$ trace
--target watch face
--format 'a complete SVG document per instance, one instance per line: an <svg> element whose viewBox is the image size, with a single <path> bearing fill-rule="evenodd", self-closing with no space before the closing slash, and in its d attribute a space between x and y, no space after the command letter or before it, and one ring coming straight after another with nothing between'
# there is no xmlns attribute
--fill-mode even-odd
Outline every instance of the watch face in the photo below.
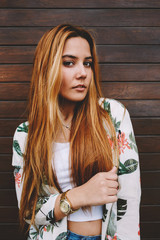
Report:
<svg viewBox="0 0 160 240"><path fill-rule="evenodd" d="M70 205L69 205L68 201L64 200L61 200L60 203L60 208L62 212L66 214L69 213L70 209Z"/></svg>

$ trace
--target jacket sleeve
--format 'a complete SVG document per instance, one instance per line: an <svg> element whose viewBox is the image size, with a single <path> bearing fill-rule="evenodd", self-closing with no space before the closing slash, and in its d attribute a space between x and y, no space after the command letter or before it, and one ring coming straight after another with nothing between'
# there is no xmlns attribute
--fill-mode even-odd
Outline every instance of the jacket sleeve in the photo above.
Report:
<svg viewBox="0 0 160 240"><path fill-rule="evenodd" d="M135 139L131 121L128 111L124 108L124 113L118 132L118 141L120 158L118 171L119 187L117 207L117 239L124 240L131 240L140 239L139 223L140 199L141 193L140 178L140 174L139 161L138 152Z"/></svg>
<svg viewBox="0 0 160 240"><path fill-rule="evenodd" d="M15 186L18 203L18 207L20 207L21 195L22 194L23 182L22 176L23 174L23 156L25 148L27 136L27 134L24 127L24 124L18 127L14 135L13 142L13 149L12 164L14 167ZM55 223L54 212L54 207L56 199L58 195L58 194L53 188L53 192L51 193L48 185L44 185L43 187L45 194L42 195L38 197L37 205L36 207L35 224L38 225L43 225L54 224L58 225L60 223ZM27 223L30 223L29 219L25 219Z"/></svg>

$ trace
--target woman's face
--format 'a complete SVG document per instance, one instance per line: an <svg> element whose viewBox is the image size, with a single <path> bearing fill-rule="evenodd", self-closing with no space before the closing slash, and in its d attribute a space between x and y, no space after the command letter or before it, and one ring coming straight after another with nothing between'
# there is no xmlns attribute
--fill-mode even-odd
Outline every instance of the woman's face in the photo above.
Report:
<svg viewBox="0 0 160 240"><path fill-rule="evenodd" d="M68 39L65 44L62 56L62 65L61 69L62 83L60 91L60 95L65 99L73 102L82 101L85 97L88 91L89 86L92 78L92 58L90 50L90 46L86 40L80 37L74 37L69 39Z"/></svg>

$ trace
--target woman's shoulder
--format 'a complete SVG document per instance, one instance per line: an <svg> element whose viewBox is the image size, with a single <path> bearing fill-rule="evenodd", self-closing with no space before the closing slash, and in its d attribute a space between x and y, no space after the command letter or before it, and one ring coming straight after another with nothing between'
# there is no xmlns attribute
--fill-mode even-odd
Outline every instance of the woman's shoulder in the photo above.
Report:
<svg viewBox="0 0 160 240"><path fill-rule="evenodd" d="M13 154L14 152L13 156L12 165L17 166L17 165L19 166L23 165L23 162L21 161L21 157L22 159L25 151L25 148L27 140L28 130L28 122L24 122L22 123L16 128L13 138Z"/></svg>
<svg viewBox="0 0 160 240"><path fill-rule="evenodd" d="M126 109L124 105L120 102L114 99L106 98L100 98L99 101L100 106L106 110L108 112L110 116L116 118L120 120L122 120L126 111Z"/></svg>

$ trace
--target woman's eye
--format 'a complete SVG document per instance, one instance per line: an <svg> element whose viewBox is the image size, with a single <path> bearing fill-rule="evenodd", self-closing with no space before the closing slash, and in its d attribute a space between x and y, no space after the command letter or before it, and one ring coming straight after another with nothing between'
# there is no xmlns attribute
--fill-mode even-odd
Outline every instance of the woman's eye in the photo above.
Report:
<svg viewBox="0 0 160 240"><path fill-rule="evenodd" d="M64 61L63 64L64 66L68 66L68 67L73 65L74 63L71 61Z"/></svg>
<svg viewBox="0 0 160 240"><path fill-rule="evenodd" d="M88 61L89 62L84 62L84 65L87 67L91 67L92 66L92 62Z"/></svg>

